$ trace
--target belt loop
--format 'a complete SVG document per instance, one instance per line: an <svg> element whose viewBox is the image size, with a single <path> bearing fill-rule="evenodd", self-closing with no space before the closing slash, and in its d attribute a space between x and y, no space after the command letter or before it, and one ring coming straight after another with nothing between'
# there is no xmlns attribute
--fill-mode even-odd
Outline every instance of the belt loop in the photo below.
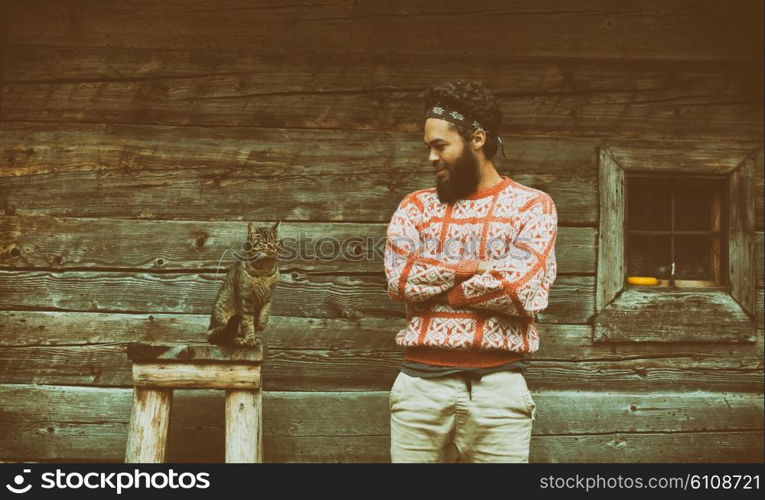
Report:
<svg viewBox="0 0 765 500"><path fill-rule="evenodd" d="M469 395L469 399L472 400L472 386L471 379L469 374L465 374L464 378L466 385L467 390Z"/></svg>

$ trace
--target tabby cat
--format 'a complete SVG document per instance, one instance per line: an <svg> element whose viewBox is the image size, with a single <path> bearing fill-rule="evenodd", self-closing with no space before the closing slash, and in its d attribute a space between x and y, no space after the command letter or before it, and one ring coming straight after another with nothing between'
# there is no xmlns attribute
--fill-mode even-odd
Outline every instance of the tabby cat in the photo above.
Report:
<svg viewBox="0 0 765 500"><path fill-rule="evenodd" d="M210 343L246 347L254 347L262 343L256 334L266 328L271 308L271 299L279 278L277 263L278 229L280 222L276 222L273 226L254 227L252 223L248 223L248 232L247 241L243 244L244 254L235 254L236 260L230 268L214 304L207 338Z"/></svg>

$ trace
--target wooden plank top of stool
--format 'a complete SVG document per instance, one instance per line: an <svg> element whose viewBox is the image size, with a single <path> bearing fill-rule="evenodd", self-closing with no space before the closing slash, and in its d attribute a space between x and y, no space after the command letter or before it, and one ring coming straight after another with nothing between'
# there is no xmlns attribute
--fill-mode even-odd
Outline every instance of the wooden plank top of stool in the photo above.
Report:
<svg viewBox="0 0 765 500"><path fill-rule="evenodd" d="M147 363L156 362L180 362L184 363L195 362L228 362L261 364L263 359L263 353L262 346L252 347L227 347L209 344L210 343L190 344L156 343L137 342L128 344L127 349L128 358L135 362Z"/></svg>

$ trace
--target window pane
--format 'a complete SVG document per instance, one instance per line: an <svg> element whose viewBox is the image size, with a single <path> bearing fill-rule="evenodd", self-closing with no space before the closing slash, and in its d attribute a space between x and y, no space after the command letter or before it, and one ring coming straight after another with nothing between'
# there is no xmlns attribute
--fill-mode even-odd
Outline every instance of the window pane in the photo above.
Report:
<svg viewBox="0 0 765 500"><path fill-rule="evenodd" d="M705 236L677 236L675 240L675 278L683 280L713 280L711 265L711 258L712 238Z"/></svg>
<svg viewBox="0 0 765 500"><path fill-rule="evenodd" d="M675 230L711 230L711 211L713 195L712 187L685 186L681 183L679 188L676 192L676 219Z"/></svg>
<svg viewBox="0 0 765 500"><path fill-rule="evenodd" d="M628 240L627 276L631 276L654 277L658 279L669 279L670 249L670 236L659 236L629 235Z"/></svg>
<svg viewBox="0 0 765 500"><path fill-rule="evenodd" d="M627 211L628 229L637 230L670 230L671 214L671 201L669 188L666 182L655 179L633 178L628 178Z"/></svg>

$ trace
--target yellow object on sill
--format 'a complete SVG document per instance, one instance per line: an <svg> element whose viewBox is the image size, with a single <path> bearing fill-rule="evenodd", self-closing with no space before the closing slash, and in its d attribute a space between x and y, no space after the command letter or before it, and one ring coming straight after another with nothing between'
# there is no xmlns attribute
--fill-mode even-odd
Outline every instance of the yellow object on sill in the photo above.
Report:
<svg viewBox="0 0 765 500"><path fill-rule="evenodd" d="M627 277L627 282L632 285L658 285L658 280L653 277Z"/></svg>

